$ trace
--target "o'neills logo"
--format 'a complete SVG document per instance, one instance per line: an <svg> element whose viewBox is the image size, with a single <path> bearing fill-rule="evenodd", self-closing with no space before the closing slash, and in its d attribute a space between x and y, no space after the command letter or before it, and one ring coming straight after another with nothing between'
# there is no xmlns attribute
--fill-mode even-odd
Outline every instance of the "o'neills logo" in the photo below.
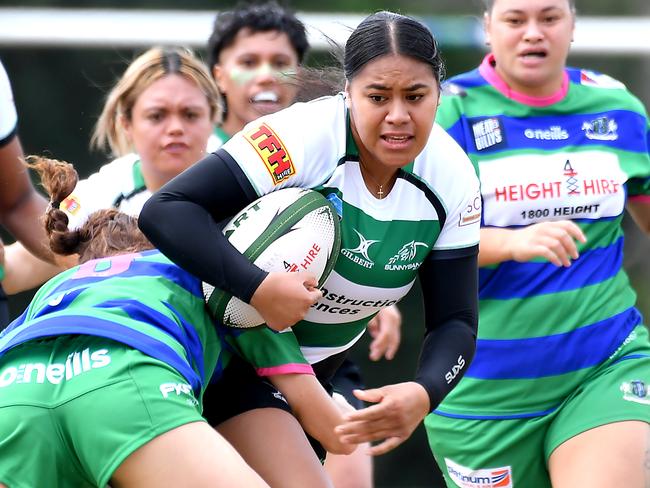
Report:
<svg viewBox="0 0 650 488"><path fill-rule="evenodd" d="M250 143L262 160L273 179L274 185L278 184L295 174L295 169L290 156L284 145L277 134L267 124L262 123L259 127L244 135L245 139Z"/></svg>
<svg viewBox="0 0 650 488"><path fill-rule="evenodd" d="M524 132L524 136L529 139L544 140L565 140L569 138L569 133L560 126L552 126L547 129L534 128L527 128Z"/></svg>
<svg viewBox="0 0 650 488"><path fill-rule="evenodd" d="M108 349L100 349L92 352L87 348L82 351L71 353L66 359L65 363L27 363L17 366L12 366L0 371L0 388L9 386L13 384L33 383L42 384L46 382L57 385L64 380L68 380L94 369L106 367L110 364L111 360Z"/></svg>

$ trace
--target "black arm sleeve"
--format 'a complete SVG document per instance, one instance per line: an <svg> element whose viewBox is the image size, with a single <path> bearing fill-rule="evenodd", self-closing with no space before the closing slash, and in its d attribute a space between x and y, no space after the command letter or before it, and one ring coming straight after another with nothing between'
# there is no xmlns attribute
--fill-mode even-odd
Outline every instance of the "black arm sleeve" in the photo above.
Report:
<svg viewBox="0 0 650 488"><path fill-rule="evenodd" d="M230 244L223 234L219 222L234 215L258 197L255 191L238 165L226 151L220 150L192 166L162 187L145 204L139 217L139 226L150 241L172 260L204 281L226 291L248 303L253 294L268 273L254 265Z"/></svg>
<svg viewBox="0 0 650 488"><path fill-rule="evenodd" d="M475 352L478 321L478 270L477 253L449 259L427 259L419 272L424 300L426 329L415 380L424 387L429 396L431 410L435 409L446 395L450 392L467 370Z"/></svg>

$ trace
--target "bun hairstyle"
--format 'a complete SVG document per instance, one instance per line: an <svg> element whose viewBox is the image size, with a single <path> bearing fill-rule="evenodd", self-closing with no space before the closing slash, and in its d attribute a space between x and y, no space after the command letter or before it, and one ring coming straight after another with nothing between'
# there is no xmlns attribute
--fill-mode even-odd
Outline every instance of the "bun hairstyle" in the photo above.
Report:
<svg viewBox="0 0 650 488"><path fill-rule="evenodd" d="M152 249L152 245L138 228L137 218L125 214L115 209L105 209L93 212L80 228L70 230L68 226L69 220L67 214L58 207L73 192L78 180L78 175L71 163L37 156L27 156L26 165L35 170L40 176L42 185L50 196L50 204L47 209L44 219L45 228L49 238L50 247L55 254L68 255L78 254L80 263L97 258Z"/></svg>

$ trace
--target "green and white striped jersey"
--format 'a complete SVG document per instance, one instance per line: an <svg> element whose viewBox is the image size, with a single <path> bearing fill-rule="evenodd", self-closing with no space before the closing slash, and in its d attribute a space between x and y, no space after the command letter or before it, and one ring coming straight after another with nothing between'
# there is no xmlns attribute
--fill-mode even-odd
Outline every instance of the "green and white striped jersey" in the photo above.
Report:
<svg viewBox="0 0 650 488"><path fill-rule="evenodd" d="M480 202L477 179L468 158L457 144L438 125L434 126L426 146L413 162L400 170L394 188L381 200L368 192L360 171L358 151L350 132L348 113L343 94L302 103L252 122L222 146L240 166L259 195L287 187L315 188L334 204L341 220L341 251L335 268L323 287L323 298L313 305L306 318L287 331L276 333L265 327L231 332L230 339L238 351L264 375L294 372L309 372L314 364L351 347L362 335L368 322L380 309L396 303L409 291L424 260L452 258L475 251L479 236Z"/></svg>

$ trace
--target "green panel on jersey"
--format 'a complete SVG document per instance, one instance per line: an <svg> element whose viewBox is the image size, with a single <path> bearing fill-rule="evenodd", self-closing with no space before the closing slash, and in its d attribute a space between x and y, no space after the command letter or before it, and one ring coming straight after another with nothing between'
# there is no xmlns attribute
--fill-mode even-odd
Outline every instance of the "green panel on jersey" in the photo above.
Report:
<svg viewBox="0 0 650 488"><path fill-rule="evenodd" d="M142 172L141 165L141 161L139 160L134 163L132 176L133 176L134 189L141 189L146 187L146 186Z"/></svg>
<svg viewBox="0 0 650 488"><path fill-rule="evenodd" d="M226 335L226 339L244 359L256 368L265 368L290 364L308 364L301 352L295 336L291 331L282 333L276 332L265 326L255 327L256 328L240 329L233 333Z"/></svg>
<svg viewBox="0 0 650 488"><path fill-rule="evenodd" d="M542 413L556 408L563 399L575 389L575 385L581 382L593 368L585 369L567 374L535 378L534 382L529 379L488 380L484 379L477 379L465 376L460 384L456 386L452 396L446 398L444 404L440 406L439 410L445 413L468 415L477 414L483 416L500 416L521 414Z"/></svg>
<svg viewBox="0 0 650 488"><path fill-rule="evenodd" d="M412 282L420 266L432 248L441 231L439 222L434 220L426 221L407 221L403 220L381 221L374 219L355 207L344 202L343 209L341 250L335 269L340 275L361 285L385 288L402 287ZM364 269L365 273L359 273L360 268Z"/></svg>
<svg viewBox="0 0 650 488"><path fill-rule="evenodd" d="M523 339L531 337L540 337L568 332L576 328L576 324L589 325L617 314L633 306L637 296L629 286L628 278L622 271L609 280L580 289L548 295L541 295L519 299L500 300L490 299L482 300L479 328L482 339ZM508 327L503 327L502 323L503 317L509 317ZM616 291L617 300L611 300L612 289ZM559 296L563 301L557 302Z"/></svg>
<svg viewBox="0 0 650 488"><path fill-rule="evenodd" d="M446 129L456 122L457 117L450 114L462 112L464 116L469 118L478 117L496 116L506 113L511 117L534 118L548 115L548 107L535 107L504 98L503 94L491 85L485 85L471 88L471 97L443 97L444 110L439 110L435 120ZM629 110L644 115L644 109L638 100L630 96L626 90L611 89L607 90L572 83L566 97L553 105L553 112L555 116L570 115L578 113L599 113L615 110ZM452 111L448 105L462 106L462 110L456 109Z"/></svg>

